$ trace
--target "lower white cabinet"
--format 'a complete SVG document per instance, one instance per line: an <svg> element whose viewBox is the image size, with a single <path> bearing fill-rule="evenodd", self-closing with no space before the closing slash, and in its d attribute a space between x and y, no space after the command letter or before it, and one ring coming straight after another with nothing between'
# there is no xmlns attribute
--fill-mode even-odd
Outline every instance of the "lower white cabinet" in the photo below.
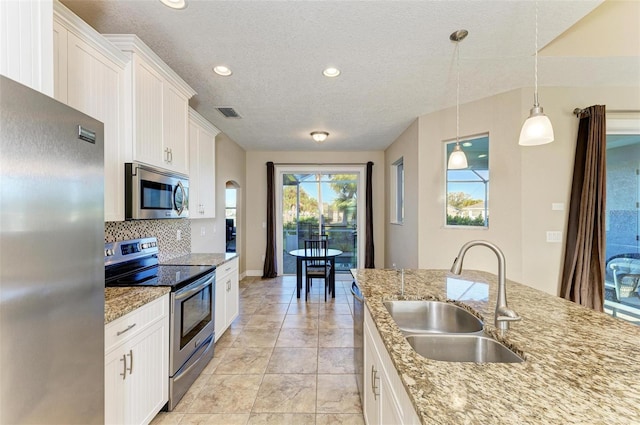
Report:
<svg viewBox="0 0 640 425"><path fill-rule="evenodd" d="M168 401L169 361L169 293L110 323L105 326L105 424L148 424Z"/></svg>
<svg viewBox="0 0 640 425"><path fill-rule="evenodd" d="M368 425L391 425L400 424L407 425L420 424L419 419L406 391L377 330L368 309L365 309L364 338L364 378L363 382L364 400L363 412L365 421Z"/></svg>
<svg viewBox="0 0 640 425"><path fill-rule="evenodd" d="M215 340L217 341L228 328L238 315L239 311L239 293L238 270L238 261L237 257L216 268L215 310L215 321L214 325L215 331Z"/></svg>

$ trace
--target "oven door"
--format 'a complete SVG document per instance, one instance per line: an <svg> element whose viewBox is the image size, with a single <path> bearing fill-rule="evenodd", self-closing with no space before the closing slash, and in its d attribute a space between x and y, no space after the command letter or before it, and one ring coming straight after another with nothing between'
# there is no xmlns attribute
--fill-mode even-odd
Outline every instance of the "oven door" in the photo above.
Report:
<svg viewBox="0 0 640 425"><path fill-rule="evenodd" d="M170 355L171 377L175 374L189 359L197 350L200 345L206 341L208 337L213 335L214 330L215 280L215 272L212 271L188 286L172 293L171 297L172 303L170 343Z"/></svg>
<svg viewBox="0 0 640 425"><path fill-rule="evenodd" d="M180 174L176 174L135 163L125 163L125 219L149 219L182 218L188 217L188 188L189 184L188 177Z"/></svg>

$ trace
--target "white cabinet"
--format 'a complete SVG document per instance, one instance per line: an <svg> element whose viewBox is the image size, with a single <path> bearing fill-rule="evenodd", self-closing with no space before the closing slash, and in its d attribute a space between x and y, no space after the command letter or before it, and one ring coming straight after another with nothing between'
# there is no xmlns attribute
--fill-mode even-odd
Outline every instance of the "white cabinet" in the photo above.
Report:
<svg viewBox="0 0 640 425"><path fill-rule="evenodd" d="M103 35L131 59L131 66L127 76L127 84L131 87L126 103L131 112L126 138L127 142L126 162L135 161L185 174L189 174L189 151L188 147L189 115L188 101L196 93L147 46L136 35Z"/></svg>
<svg viewBox="0 0 640 425"><path fill-rule="evenodd" d="M104 194L105 221L124 221L124 147L125 113L124 109L125 81L125 70L128 65L128 58L99 34L60 3L54 2L53 40L54 44L54 98L104 123L104 161L105 171Z"/></svg>
<svg viewBox="0 0 640 425"><path fill-rule="evenodd" d="M236 257L216 268L215 312L215 340L217 341L228 328L238 315L239 311L239 293L238 270L238 259Z"/></svg>
<svg viewBox="0 0 640 425"><path fill-rule="evenodd" d="M215 137L220 131L206 120L194 110L190 108L189 113L189 130L190 164L189 198L190 216L191 219L203 218L215 218Z"/></svg>
<svg viewBox="0 0 640 425"><path fill-rule="evenodd" d="M364 339L364 382L363 386L364 396L363 412L367 425L389 424L418 425L420 421L407 393L379 335L368 310L365 308Z"/></svg>
<svg viewBox="0 0 640 425"><path fill-rule="evenodd" d="M110 323L105 326L105 424L148 424L168 401L169 368L168 364L169 356L169 295L167 294Z"/></svg>
<svg viewBox="0 0 640 425"><path fill-rule="evenodd" d="M11 1L1 0L0 5L0 60L0 73L10 78L47 95L53 96L53 64L52 55L53 47L52 32L53 0L29 0Z"/></svg>

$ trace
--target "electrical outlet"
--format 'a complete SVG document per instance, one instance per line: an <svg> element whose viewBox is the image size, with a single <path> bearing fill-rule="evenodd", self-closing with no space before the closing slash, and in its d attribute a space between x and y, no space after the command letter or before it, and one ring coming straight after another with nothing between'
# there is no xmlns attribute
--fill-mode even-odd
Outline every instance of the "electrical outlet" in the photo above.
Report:
<svg viewBox="0 0 640 425"><path fill-rule="evenodd" d="M552 208L551 209L555 211L564 211L565 207L564 203L553 203L551 204Z"/></svg>
<svg viewBox="0 0 640 425"><path fill-rule="evenodd" d="M264 263L265 257L264 253L261 257L261 259Z"/></svg>
<svg viewBox="0 0 640 425"><path fill-rule="evenodd" d="M561 243L562 241L562 232L560 231L547 231L546 234L546 241L552 243Z"/></svg>
<svg viewBox="0 0 640 425"><path fill-rule="evenodd" d="M266 228L266 222L262 222L262 228Z"/></svg>
<svg viewBox="0 0 640 425"><path fill-rule="evenodd" d="M181 240L181 230L177 230L176 236L176 240L179 241Z"/></svg>
<svg viewBox="0 0 640 425"><path fill-rule="evenodd" d="M206 234L206 229L203 225L203 227L201 227L201 231L200 233L202 237L203 235L203 238Z"/></svg>

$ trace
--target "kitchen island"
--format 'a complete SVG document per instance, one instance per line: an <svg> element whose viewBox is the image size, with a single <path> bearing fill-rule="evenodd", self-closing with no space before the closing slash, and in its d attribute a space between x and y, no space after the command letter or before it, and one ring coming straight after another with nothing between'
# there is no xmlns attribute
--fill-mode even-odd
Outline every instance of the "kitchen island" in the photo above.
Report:
<svg viewBox="0 0 640 425"><path fill-rule="evenodd" d="M422 423L427 424L629 424L640 421L640 327L585 308L568 301L511 281L507 281L508 305L522 317L522 321L511 323L511 328L502 334L493 326L498 277L487 272L466 271L458 277L445 270L405 270L403 295L398 272L393 270L360 269L351 271L363 293L366 305L405 390ZM382 302L394 299L430 299L455 301L469 307L483 318L486 332L525 358L523 363L454 363L429 360L416 353L408 343Z"/></svg>

